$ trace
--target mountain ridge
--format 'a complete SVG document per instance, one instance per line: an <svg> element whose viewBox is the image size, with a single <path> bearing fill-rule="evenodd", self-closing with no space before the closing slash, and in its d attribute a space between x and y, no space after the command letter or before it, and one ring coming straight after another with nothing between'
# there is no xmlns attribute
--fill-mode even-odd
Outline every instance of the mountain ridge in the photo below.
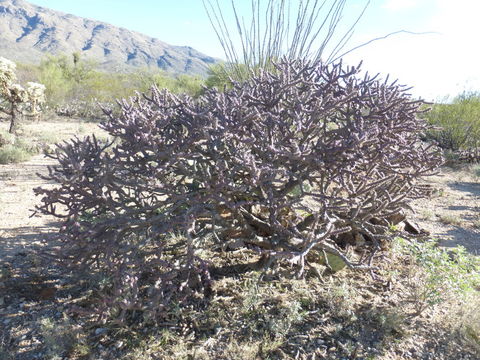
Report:
<svg viewBox="0 0 480 360"><path fill-rule="evenodd" d="M128 71L139 67L158 68L174 74L206 75L209 66L217 62L217 59L204 54L189 46L177 46L168 44L160 40L125 28L112 25L108 23L53 10L32 4L24 0L0 0L0 55L15 61L31 63L37 63L47 54L70 54L77 51L81 53L82 58L94 60L101 69L111 71Z"/></svg>

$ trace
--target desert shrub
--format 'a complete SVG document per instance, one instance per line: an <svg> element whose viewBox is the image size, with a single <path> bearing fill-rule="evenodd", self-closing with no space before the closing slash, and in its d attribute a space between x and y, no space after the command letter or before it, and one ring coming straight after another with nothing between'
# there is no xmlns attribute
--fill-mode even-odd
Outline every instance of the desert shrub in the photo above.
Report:
<svg viewBox="0 0 480 360"><path fill-rule="evenodd" d="M29 160L32 156L48 150L50 146L59 141L59 135L50 131L40 132L32 132L25 128L22 127L18 129L17 134L11 134L6 131L0 129L0 164L18 163Z"/></svg>
<svg viewBox="0 0 480 360"><path fill-rule="evenodd" d="M81 59L77 52L71 58L65 55L53 56L47 56L41 63L38 69L38 76L41 82L46 85L46 91L49 107L57 114L62 116L84 118L90 120L99 120L103 118L102 107L113 108L114 99L127 98L135 95L136 91L147 92L153 84L159 88L166 88L175 93L187 93L193 96L198 96L202 90L203 80L198 78L186 75L175 76L159 70L142 69L129 73L110 73L97 70L94 63Z"/></svg>
<svg viewBox="0 0 480 360"><path fill-rule="evenodd" d="M208 70L208 76L205 81L205 86L209 88L214 87L220 90L227 89L231 89L236 81L241 81L253 73L259 71L260 65L255 66L251 66L251 70L247 68L247 65L243 64L235 64L234 69L224 63L221 63L210 66ZM268 71L275 71L275 68L269 65L265 64L262 66L268 67Z"/></svg>
<svg viewBox="0 0 480 360"><path fill-rule="evenodd" d="M227 70L223 64L215 64L209 68L208 72L208 76L205 82L205 86L209 88L215 87L220 90L233 85L230 80Z"/></svg>
<svg viewBox="0 0 480 360"><path fill-rule="evenodd" d="M73 85L71 81L70 82L68 77L69 69L68 71L69 64L67 58L63 56L54 57L49 55L47 58L43 59L39 67L39 79L46 87L46 96L48 100L47 105L48 103L49 108L61 103L66 99L70 98L70 93L72 90Z"/></svg>
<svg viewBox="0 0 480 360"><path fill-rule="evenodd" d="M36 142L18 135L11 134L1 131L0 132L0 164L18 163L29 160L32 156L42 151L43 148L41 144L36 143Z"/></svg>
<svg viewBox="0 0 480 360"><path fill-rule="evenodd" d="M426 118L428 122L436 127L436 129L431 129L427 134L428 138L435 141L444 149L456 151L460 150L475 149L480 148L480 98L479 94L473 93L466 93L456 97L451 103L439 104L435 104L430 112L426 113Z"/></svg>
<svg viewBox="0 0 480 360"><path fill-rule="evenodd" d="M0 147L0 164L19 163L28 160L32 154L24 148L9 144L4 146Z"/></svg>
<svg viewBox="0 0 480 360"><path fill-rule="evenodd" d="M104 314L128 318L140 314L153 318L164 316L170 304L180 304L194 294L209 296L208 261L213 248L233 242L256 249L267 266L277 261L287 261L295 265L291 272L300 276L307 261L316 261L326 252L334 255L354 269L371 269L374 253L390 239L389 218L402 211L410 199L423 196L423 188L417 185L417 179L432 173L442 161L440 154L432 145L425 145L418 140L419 134L425 131L427 125L416 117L423 103L411 99L401 86L366 76L358 77L359 68L285 60L277 64L275 73L262 71L248 81L222 93L212 88L196 99L153 88L151 95L137 96L121 103L121 116L111 112L101 127L117 139L117 143L100 143L96 138L76 139L60 145L53 156L60 164L51 168L47 179L58 183L54 189L35 189L43 199L39 211L63 218L61 258L66 264L100 270L110 276L113 285L104 302ZM350 249L356 244L346 235L364 237L360 256Z"/></svg>
<svg viewBox="0 0 480 360"><path fill-rule="evenodd" d="M431 240L424 242L408 241L404 239L397 238L394 243L395 251L407 256L411 258L415 264L423 270L416 273L422 277L415 279L415 285L417 291L412 298L416 303L419 312L430 306L436 305L452 299L467 299L467 295L474 294L478 289L480 285L480 260L475 256L468 253L465 248L461 247L450 249L440 248L436 241Z"/></svg>
<svg viewBox="0 0 480 360"><path fill-rule="evenodd" d="M168 88L171 92L179 94L185 93L190 95L194 97L198 97L203 91L203 86L204 82L201 78L187 75L178 75L174 80L173 84Z"/></svg>

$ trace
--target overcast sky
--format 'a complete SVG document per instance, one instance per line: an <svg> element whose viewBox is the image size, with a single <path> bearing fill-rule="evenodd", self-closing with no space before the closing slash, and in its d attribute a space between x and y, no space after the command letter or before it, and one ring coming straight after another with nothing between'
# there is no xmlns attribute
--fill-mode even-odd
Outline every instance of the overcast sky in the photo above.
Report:
<svg viewBox="0 0 480 360"><path fill-rule="evenodd" d="M426 34L421 35L399 34L366 46L346 56L345 61L354 65L363 59L363 68L375 73L388 74L402 83L413 87L412 94L430 100L439 100L447 96L453 96L465 91L480 91L480 0L371 0L366 12L357 26L355 33L349 44L350 48L372 39L400 30ZM143 33L174 45L187 45L212 56L224 58L222 50L207 17L201 0L29 0L31 3L80 16L103 21ZM366 0L347 0L347 5L342 22L346 26L352 23L365 4ZM250 0L236 0L238 11L248 19L250 11ZM219 0L228 13L230 9L230 0Z"/></svg>

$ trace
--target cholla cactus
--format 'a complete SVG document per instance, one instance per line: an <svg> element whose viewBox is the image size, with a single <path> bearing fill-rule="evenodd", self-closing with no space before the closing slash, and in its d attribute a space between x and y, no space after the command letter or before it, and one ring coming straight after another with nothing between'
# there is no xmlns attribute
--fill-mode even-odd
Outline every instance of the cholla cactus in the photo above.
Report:
<svg viewBox="0 0 480 360"><path fill-rule="evenodd" d="M19 84L13 84L7 89L6 94L8 99L13 102L18 103L22 103L28 100L28 95L26 90Z"/></svg>
<svg viewBox="0 0 480 360"><path fill-rule="evenodd" d="M359 76L360 68L284 59L272 72L262 71L245 82L235 84L224 92L211 88L197 99L154 89L152 93L119 102L121 109L117 114L107 110L108 120L101 125L117 142L101 143L96 138L76 139L59 145L52 157L59 161L44 178L57 186L35 190L43 197L37 209L62 220L60 253L62 264L100 269L113 279L112 297L102 299L103 315L116 314L122 319L128 318L133 311L143 310L150 318L170 315L167 305L185 303L188 295L203 289L206 295L209 286L207 254L222 254L211 250L239 242L261 254L267 265L277 260L295 264L295 276L303 274L305 267L328 253L354 269L371 269L378 251L392 240L392 216L399 216L411 200L427 195L419 179L433 173L443 161L437 148L422 143L418 138L428 127L418 116L422 111L422 102L413 100L402 86L366 76Z"/></svg>
<svg viewBox="0 0 480 360"><path fill-rule="evenodd" d="M2 89L0 93L0 97L3 93L9 86L13 84L13 83L16 79L15 71L16 69L16 64L13 62L9 60L2 57L0 57L0 88Z"/></svg>
<svg viewBox="0 0 480 360"><path fill-rule="evenodd" d="M30 114L35 117L39 115L40 111L40 107L45 101L45 93L46 87L42 84L32 82L28 82L26 88L27 100L29 104Z"/></svg>
<svg viewBox="0 0 480 360"><path fill-rule="evenodd" d="M0 57L0 111L1 111L9 115L11 119L9 132L13 134L16 124L17 113L22 113L22 109L29 108L30 110L30 115L37 116L39 113L39 105L45 102L45 87L44 85L32 82L27 83L27 89L18 84L15 84L16 76L15 72L16 68L16 64L10 60Z"/></svg>

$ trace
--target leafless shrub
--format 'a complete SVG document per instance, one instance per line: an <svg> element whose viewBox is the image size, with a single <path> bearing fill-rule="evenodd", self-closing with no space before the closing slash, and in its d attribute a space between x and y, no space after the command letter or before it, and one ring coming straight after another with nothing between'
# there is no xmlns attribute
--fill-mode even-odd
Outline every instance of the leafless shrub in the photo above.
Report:
<svg viewBox="0 0 480 360"><path fill-rule="evenodd" d="M232 0L230 15L225 4L216 0L202 0L211 24L223 49L227 63L216 69L225 72L222 76L232 77L236 80L246 80L252 71L256 72L260 69L274 69L273 61L283 58L293 59L306 58L316 62L323 60L326 63L333 63L349 52L345 48L353 34L356 26L369 6L370 0L364 1L354 21L349 24L343 23L344 11L347 0L302 0L294 4L284 0L269 0L265 1L251 0L249 16L244 17L237 9L239 2ZM228 15L232 16L235 21L228 20Z"/></svg>
<svg viewBox="0 0 480 360"><path fill-rule="evenodd" d="M188 96L176 96L165 90L153 89L151 95L138 96L120 103L122 114L117 116L107 110L109 119L100 126L120 141L102 144L93 137L61 144L53 155L59 162L46 178L59 184L53 189L36 189L42 199L41 212L59 217L64 221L61 231L63 237L62 258L66 264L100 269L111 277L113 284L110 295L104 302L105 309L123 319L137 312L153 317L163 316L171 301L180 302L200 289L207 296L209 288L208 263L198 255L203 245L198 241L209 235L220 245L233 241L255 248L270 263L281 259L296 264L295 273L302 274L309 254L333 253L352 268L371 269L373 256L383 242L389 241L389 219L406 207L410 199L423 196L423 188L417 185L418 179L435 171L442 161L440 153L432 146L420 143L418 137L427 126L415 116L420 112L421 101L413 101L402 86L368 76L358 77L359 68L302 61L285 60L276 65L276 72L260 71L259 75L222 93L212 88L196 100ZM355 242L348 244L347 236L362 236L361 257L352 252Z"/></svg>

